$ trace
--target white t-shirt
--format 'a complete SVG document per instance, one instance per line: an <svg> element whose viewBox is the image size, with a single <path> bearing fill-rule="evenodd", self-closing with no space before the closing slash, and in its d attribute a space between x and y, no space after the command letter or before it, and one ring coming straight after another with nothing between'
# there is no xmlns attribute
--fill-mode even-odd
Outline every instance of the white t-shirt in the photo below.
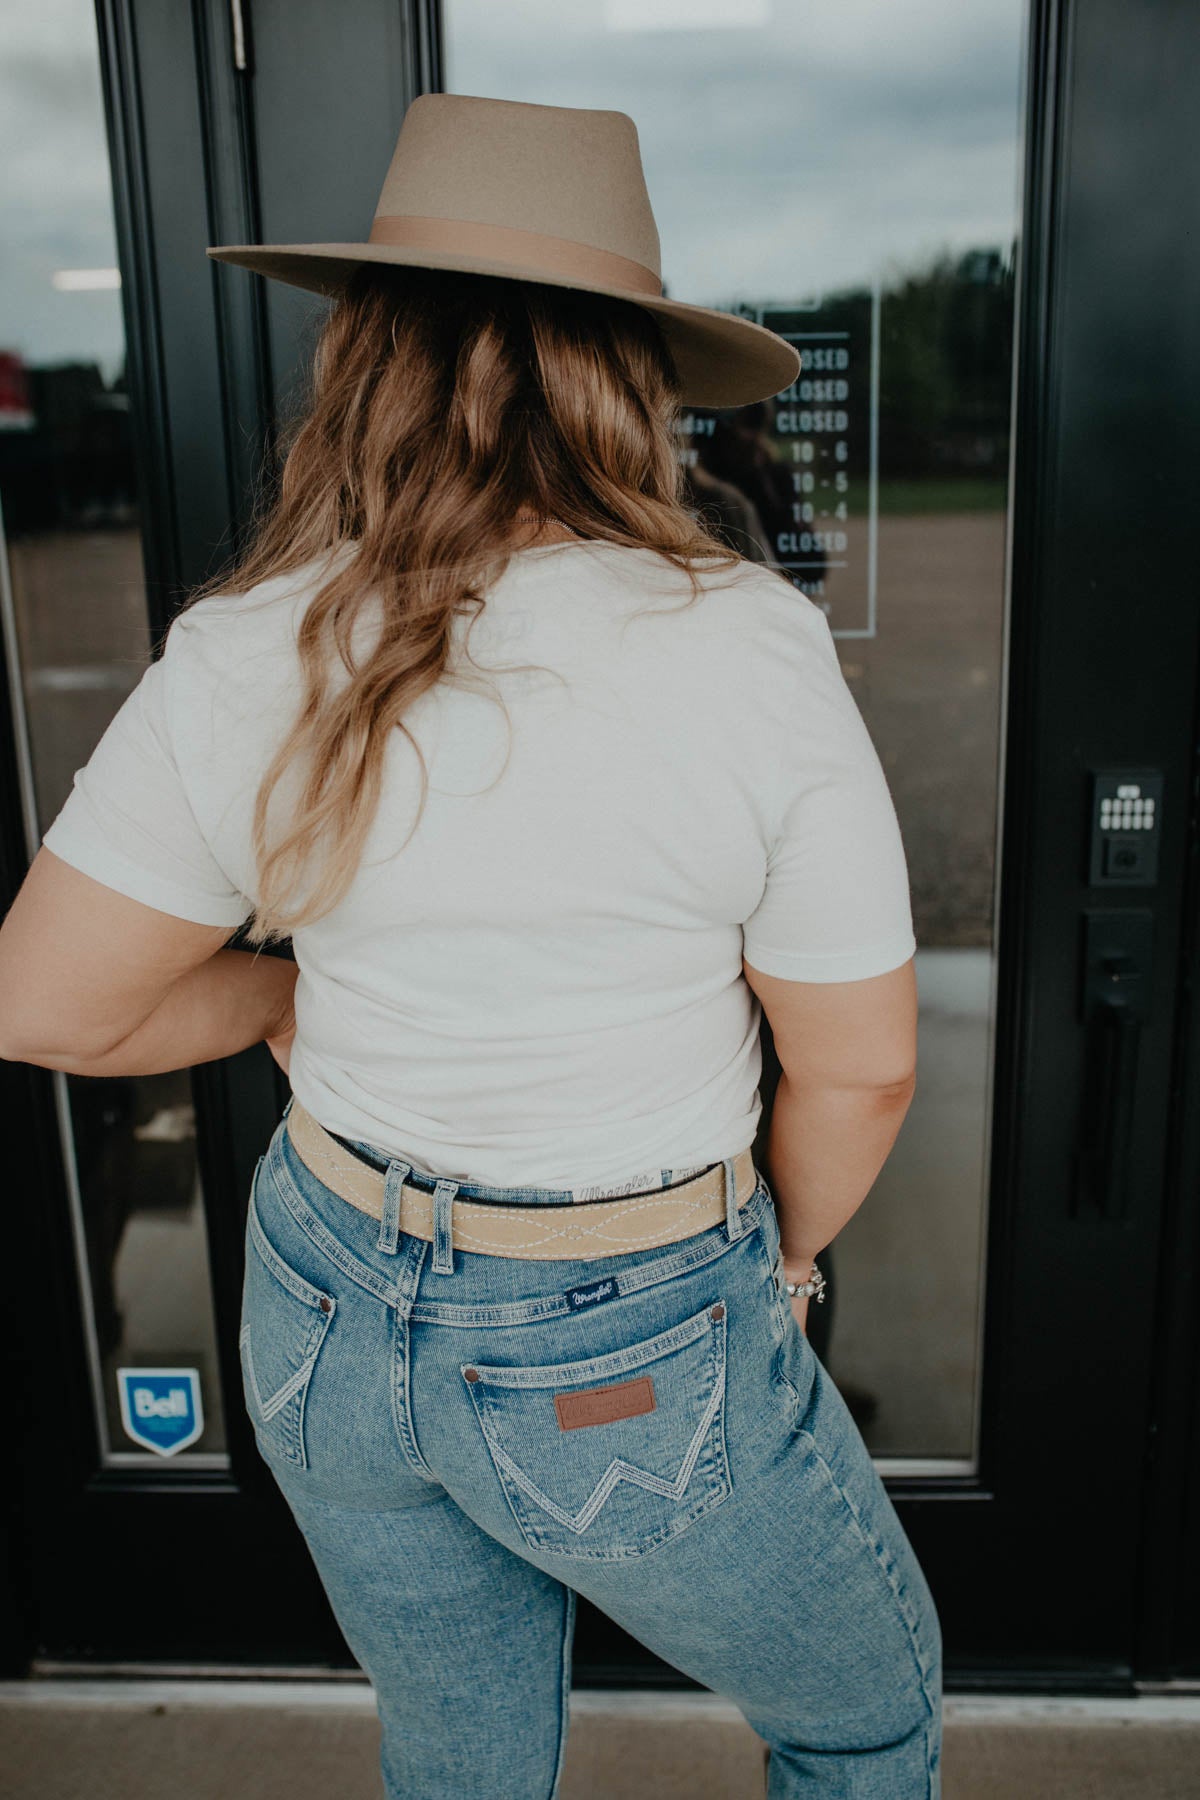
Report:
<svg viewBox="0 0 1200 1800"><path fill-rule="evenodd" d="M420 796L420 768L403 732L391 732L382 801L352 888L331 915L295 933L297 1028L289 1071L295 1096L329 1130L453 1179L586 1190L730 1157L753 1142L760 1113L760 1011L740 964L804 983L862 979L901 966L915 951L905 853L882 765L842 675L824 612L777 573L755 563L703 571L704 593L690 606L688 580L651 551L580 542L519 550L476 621L455 620L471 657L405 714L430 767L425 814L406 845ZM298 699L295 630L323 569L319 563L241 596L211 596L184 612L107 729L42 841L57 855L111 888L185 920L235 927L250 916L256 886L249 835L255 790ZM371 630L370 599L356 629Z"/></svg>

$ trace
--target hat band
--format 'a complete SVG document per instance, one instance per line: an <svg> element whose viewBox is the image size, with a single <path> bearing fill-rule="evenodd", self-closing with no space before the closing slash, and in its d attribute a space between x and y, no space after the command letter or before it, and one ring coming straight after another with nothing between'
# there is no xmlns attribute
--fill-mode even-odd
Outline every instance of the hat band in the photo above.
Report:
<svg viewBox="0 0 1200 1800"><path fill-rule="evenodd" d="M661 297L662 279L651 269L633 259L577 241L518 228L479 222L412 215L376 215L367 242L420 250L436 251L539 267L546 273L568 277L587 283L614 286Z"/></svg>

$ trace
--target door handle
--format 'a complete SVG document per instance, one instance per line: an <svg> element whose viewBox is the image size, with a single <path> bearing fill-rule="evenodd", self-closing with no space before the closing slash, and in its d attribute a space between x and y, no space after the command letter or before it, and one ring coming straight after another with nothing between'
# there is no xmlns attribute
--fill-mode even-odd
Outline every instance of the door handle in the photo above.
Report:
<svg viewBox="0 0 1200 1800"><path fill-rule="evenodd" d="M1082 1007L1086 1031L1085 1069L1078 1135L1072 1211L1118 1220L1128 1217L1130 1152L1142 1028L1148 1017L1154 915L1147 909L1085 910Z"/></svg>

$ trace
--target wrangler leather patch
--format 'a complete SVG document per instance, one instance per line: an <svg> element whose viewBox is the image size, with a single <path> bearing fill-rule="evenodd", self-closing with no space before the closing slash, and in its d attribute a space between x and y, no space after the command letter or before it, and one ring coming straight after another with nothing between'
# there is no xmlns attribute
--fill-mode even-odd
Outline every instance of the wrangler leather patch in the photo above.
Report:
<svg viewBox="0 0 1200 1800"><path fill-rule="evenodd" d="M617 1296L619 1290L615 1277L600 1278L587 1285L565 1290L565 1297L573 1311L588 1308Z"/></svg>
<svg viewBox="0 0 1200 1800"><path fill-rule="evenodd" d="M650 1412L656 1408L652 1377L644 1376L618 1384L573 1392L555 1393L554 1402L560 1429L569 1430L605 1423Z"/></svg>

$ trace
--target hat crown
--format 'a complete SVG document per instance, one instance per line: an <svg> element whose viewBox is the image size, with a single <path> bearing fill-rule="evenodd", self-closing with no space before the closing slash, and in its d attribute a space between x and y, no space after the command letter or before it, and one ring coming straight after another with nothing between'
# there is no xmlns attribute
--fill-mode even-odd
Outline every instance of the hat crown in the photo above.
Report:
<svg viewBox="0 0 1200 1800"><path fill-rule="evenodd" d="M460 221L537 233L572 241L636 262L657 276L661 274L660 240L644 177L636 124L627 113L611 110L560 107L438 92L419 96L407 108L374 218L418 218Z"/></svg>
<svg viewBox="0 0 1200 1800"><path fill-rule="evenodd" d="M367 238L328 241L208 246L208 256L311 291L340 296L365 266L393 270L424 268L588 293L649 308L675 366L684 404L722 407L748 404L780 392L800 374L801 356L784 338L749 317L675 300L664 293L659 236L644 178L637 127L628 113L451 94L426 94L413 99L404 116Z"/></svg>

